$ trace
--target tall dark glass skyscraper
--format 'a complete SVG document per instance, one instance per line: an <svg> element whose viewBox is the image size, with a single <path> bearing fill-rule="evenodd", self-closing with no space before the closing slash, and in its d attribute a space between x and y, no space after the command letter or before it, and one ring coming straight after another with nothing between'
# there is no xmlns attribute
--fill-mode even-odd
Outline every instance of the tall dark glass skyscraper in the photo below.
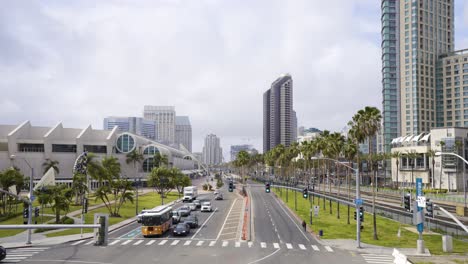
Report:
<svg viewBox="0 0 468 264"><path fill-rule="evenodd" d="M285 146L289 146L297 138L293 138L298 127L294 127L297 121L294 120L295 116L293 109L293 84L291 76L287 74L282 75L272 83L271 88L264 93L263 98L263 152L265 153L277 145L282 144Z"/></svg>

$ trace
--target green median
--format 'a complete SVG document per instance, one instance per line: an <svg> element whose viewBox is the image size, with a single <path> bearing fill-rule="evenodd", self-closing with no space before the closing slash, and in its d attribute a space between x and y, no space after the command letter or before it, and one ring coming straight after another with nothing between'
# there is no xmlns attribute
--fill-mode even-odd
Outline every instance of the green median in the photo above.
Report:
<svg viewBox="0 0 468 264"><path fill-rule="evenodd" d="M381 216L377 215L377 228L378 240L373 240L373 227L372 214L365 213L363 226L365 226L361 233L361 241L364 243L387 247L404 248L415 248L418 234L407 230L405 227L411 227L410 225L406 225ZM313 205L320 205L319 217L313 216L312 230L318 235L320 229L323 231L323 239L356 239L356 222L353 217L355 211L353 207L350 208L350 224L347 224L347 205L340 205L340 219L337 219L337 205L334 201L332 204L332 214L330 214L329 205L329 200L326 201L326 210L323 210L323 199L319 200L315 197ZM434 235L423 235L425 246L429 249L431 253L436 255L445 254L442 250L442 238L440 234ZM298 215L309 224L310 216L309 214L310 204L309 200L302 197L302 192L297 192L297 209L296 214ZM468 253L468 242L453 238L453 253ZM287 205L293 211L295 211L295 200L293 191L289 191ZM285 188L281 191L277 188L272 188L273 192L286 203L286 193Z"/></svg>
<svg viewBox="0 0 468 264"><path fill-rule="evenodd" d="M154 208L156 206L161 205L161 199L160 195L154 192L153 192L142 195L140 195L138 200L139 210ZM121 217L109 217L109 225L113 225L119 223L123 221L131 218L135 216L135 199L134 203L126 202L120 209L120 213ZM92 224L94 221L94 213L110 213L106 207L102 207L89 211L85 216L85 224ZM73 228L47 234L45 235L48 237L53 237L69 235L76 234L80 234L81 230L77 228ZM170 192L164 199L164 203L166 204L178 199L179 197L177 192ZM90 228L83 229L83 233L91 233L94 231ZM76 215L75 217L80 217L80 215Z"/></svg>
<svg viewBox="0 0 468 264"><path fill-rule="evenodd" d="M17 216L1 222L1 225L22 225L24 220L22 214L21 214ZM25 231L25 229L8 229L6 230L0 230L0 238L5 237L13 236ZM45 223L50 220L55 218L54 217L48 216L42 216L44 217L39 217L37 218L37 223L40 224ZM36 219L34 218L32 219L33 223Z"/></svg>

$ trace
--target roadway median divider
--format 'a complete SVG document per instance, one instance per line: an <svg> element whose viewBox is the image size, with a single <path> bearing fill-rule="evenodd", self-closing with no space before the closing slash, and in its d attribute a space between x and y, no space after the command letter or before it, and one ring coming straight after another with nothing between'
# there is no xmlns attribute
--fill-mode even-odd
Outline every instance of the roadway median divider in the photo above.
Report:
<svg viewBox="0 0 468 264"><path fill-rule="evenodd" d="M242 231L242 240L247 240L248 234L247 236L248 231L247 230L249 218L249 205L248 207L249 201L249 196L246 196L245 199L245 206L243 222Z"/></svg>

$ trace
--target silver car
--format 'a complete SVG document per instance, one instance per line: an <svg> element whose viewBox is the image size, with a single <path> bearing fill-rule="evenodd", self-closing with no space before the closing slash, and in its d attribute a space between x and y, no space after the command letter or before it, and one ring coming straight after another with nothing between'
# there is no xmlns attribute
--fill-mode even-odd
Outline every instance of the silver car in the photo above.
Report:
<svg viewBox="0 0 468 264"><path fill-rule="evenodd" d="M178 210L179 215L182 216L186 216L190 215L191 211L190 207L186 206L182 206L184 207L180 207Z"/></svg>
<svg viewBox="0 0 468 264"><path fill-rule="evenodd" d="M186 205L190 208L191 211L196 211L197 207L198 206L194 203L190 203Z"/></svg>

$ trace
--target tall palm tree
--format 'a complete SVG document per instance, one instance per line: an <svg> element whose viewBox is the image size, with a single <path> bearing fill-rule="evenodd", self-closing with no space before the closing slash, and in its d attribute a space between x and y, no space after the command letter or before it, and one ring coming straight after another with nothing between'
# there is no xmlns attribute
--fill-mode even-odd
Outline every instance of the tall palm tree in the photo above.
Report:
<svg viewBox="0 0 468 264"><path fill-rule="evenodd" d="M431 189L434 189L434 174L435 160L435 156L436 150L432 149L429 149L427 153L427 156L431 159L432 165L432 169L430 175L430 179L429 179L431 182Z"/></svg>
<svg viewBox="0 0 468 264"><path fill-rule="evenodd" d="M416 151L412 150L411 151L407 151L406 156L411 164L411 187L414 187L414 174L413 176L415 165L416 167L416 161L419 156L419 155Z"/></svg>
<svg viewBox="0 0 468 264"><path fill-rule="evenodd" d="M59 172L59 167L58 169L59 162L55 160L52 160L48 158L43 162L42 166L44 170L43 173L44 174L51 168L53 168L58 175Z"/></svg>
<svg viewBox="0 0 468 264"><path fill-rule="evenodd" d="M399 169L400 159L401 159L403 155L400 151L396 151L392 153L392 158L395 158L396 160L396 188L398 191L399 187L399 177L398 179L399 173Z"/></svg>
<svg viewBox="0 0 468 264"><path fill-rule="evenodd" d="M442 175L442 170L444 166L442 156L441 159L440 173L439 178L439 192L441 192ZM445 141L440 141L440 143L439 143L441 148L441 152L442 151L446 150L444 149L445 145Z"/></svg>
<svg viewBox="0 0 468 264"><path fill-rule="evenodd" d="M346 160L352 164L352 162L355 158L358 151L357 149L357 145L351 140L353 139L348 138L343 147L343 153ZM350 199L350 179L349 170L347 170L347 192L348 202ZM348 203L347 218L347 224L350 224L350 206Z"/></svg>
<svg viewBox="0 0 468 264"><path fill-rule="evenodd" d="M161 152L156 152L154 155L153 160L154 158L154 166L157 167L162 167L164 165L166 167L167 167L169 163L167 155L163 154L159 153Z"/></svg>
<svg viewBox="0 0 468 264"><path fill-rule="evenodd" d="M335 133L330 134L327 139L327 149L329 150L329 154L331 155L333 159L338 160L340 155L342 152L345 140L344 141L344 136L337 132L333 132ZM338 170L338 165L335 161L335 179L338 183L338 195L340 195L340 184L341 186ZM340 218L339 203L337 203L337 216L338 220ZM331 186L330 183L329 186ZM330 190L331 192L331 187Z"/></svg>
<svg viewBox="0 0 468 264"><path fill-rule="evenodd" d="M380 130L382 117L380 110L375 107L366 106L364 109L359 110L353 118L357 130L361 131L363 137L367 139L368 143L369 155L373 154L372 153L372 138L374 138L377 132ZM373 236L374 240L378 240L377 231L376 221L375 200L376 180L374 177L373 184L373 220L374 232Z"/></svg>

